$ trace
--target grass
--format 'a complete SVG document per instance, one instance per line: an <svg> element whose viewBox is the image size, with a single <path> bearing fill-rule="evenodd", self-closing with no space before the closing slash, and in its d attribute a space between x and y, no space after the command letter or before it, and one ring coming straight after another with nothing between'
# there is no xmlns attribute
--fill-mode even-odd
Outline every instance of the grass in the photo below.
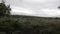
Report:
<svg viewBox="0 0 60 34"><path fill-rule="evenodd" d="M13 26L15 22L20 26L20 29L18 28L20 32L20 33L25 34L60 34L60 18L47 18L45 17L46 18L42 17L29 16L22 16L12 15L14 16L6 17L8 16L0 17L0 22L8 21L8 23L5 22L5 26L6 25L10 26L12 24ZM2 25L4 24L2 23L1 23ZM12 27L8 27L10 28ZM21 29L22 27L22 31Z"/></svg>

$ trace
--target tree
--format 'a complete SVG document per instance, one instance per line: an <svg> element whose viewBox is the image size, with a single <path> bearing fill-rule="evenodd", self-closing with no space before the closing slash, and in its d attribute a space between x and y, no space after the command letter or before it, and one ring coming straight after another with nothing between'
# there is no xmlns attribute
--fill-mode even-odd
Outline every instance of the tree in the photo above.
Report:
<svg viewBox="0 0 60 34"><path fill-rule="evenodd" d="M60 9L60 6L58 6L58 9Z"/></svg>
<svg viewBox="0 0 60 34"><path fill-rule="evenodd" d="M0 16L9 15L10 15L10 11L11 11L10 5L6 6L5 2L2 0L2 3L0 3Z"/></svg>

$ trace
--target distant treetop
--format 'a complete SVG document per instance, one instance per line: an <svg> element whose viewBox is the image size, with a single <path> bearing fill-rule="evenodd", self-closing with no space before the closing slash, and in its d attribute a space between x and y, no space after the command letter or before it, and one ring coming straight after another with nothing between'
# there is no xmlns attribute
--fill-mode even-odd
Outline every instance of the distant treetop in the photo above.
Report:
<svg viewBox="0 0 60 34"><path fill-rule="evenodd" d="M60 9L60 6L58 6L58 9Z"/></svg>

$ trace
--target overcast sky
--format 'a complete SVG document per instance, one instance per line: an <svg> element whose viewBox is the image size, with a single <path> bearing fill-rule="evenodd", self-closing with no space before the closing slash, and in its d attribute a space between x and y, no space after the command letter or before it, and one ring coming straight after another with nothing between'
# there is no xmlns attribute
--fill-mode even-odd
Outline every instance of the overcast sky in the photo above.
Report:
<svg viewBox="0 0 60 34"><path fill-rule="evenodd" d="M6 0L6 3L11 5L11 10L12 8L11 14L24 15L30 15L37 16L50 17L59 17L60 13L60 9L59 11L58 6L60 6L60 0Z"/></svg>

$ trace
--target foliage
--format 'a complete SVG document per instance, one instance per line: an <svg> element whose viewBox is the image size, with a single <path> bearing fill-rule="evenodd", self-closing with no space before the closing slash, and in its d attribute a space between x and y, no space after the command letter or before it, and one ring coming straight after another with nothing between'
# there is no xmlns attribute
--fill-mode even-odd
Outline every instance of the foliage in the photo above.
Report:
<svg viewBox="0 0 60 34"><path fill-rule="evenodd" d="M10 6L11 5L6 6L4 3L0 3L0 16L9 15L10 15L10 9L11 11Z"/></svg>
<svg viewBox="0 0 60 34"><path fill-rule="evenodd" d="M47 18L49 19L45 18L40 18L34 17L30 18L32 17L25 18L27 17L22 17L22 16L18 18L11 16L10 17L4 16L6 17L1 17L0 20L0 31L4 32L8 34L14 33L12 34L16 33L14 34L59 34L60 32L60 26L59 21L60 23L59 19L52 19L54 18L51 19ZM56 21L57 21L57 22L56 23Z"/></svg>
<svg viewBox="0 0 60 34"><path fill-rule="evenodd" d="M16 15L15 16L14 15L12 16L10 15L10 5L7 7L4 3L0 3L0 34L60 34L60 19L57 18L55 19L55 18L39 18L40 17L16 16ZM5 13L7 12L8 14ZM5 15L7 15L5 16ZM9 15L10 15L10 16ZM8 17L9 16L9 17Z"/></svg>

